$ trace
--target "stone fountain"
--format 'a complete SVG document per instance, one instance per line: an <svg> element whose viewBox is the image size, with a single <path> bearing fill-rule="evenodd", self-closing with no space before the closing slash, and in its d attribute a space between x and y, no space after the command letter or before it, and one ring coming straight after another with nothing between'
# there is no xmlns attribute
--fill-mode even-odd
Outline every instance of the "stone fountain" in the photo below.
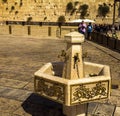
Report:
<svg viewBox="0 0 120 116"><path fill-rule="evenodd" d="M111 81L110 73L110 69L109 66L88 62L84 62L83 59L82 48L82 44L84 41L84 36L81 34L77 32L72 32L70 33L65 35L65 39L67 43L67 47L66 50L62 50L60 57L65 60L62 62L51 62L46 64L33 75L35 75L34 80L34 88L36 93L44 97L59 103L63 104L63 113L67 116L85 116L87 111L87 103L93 101L105 99L109 99L110 95Z"/></svg>

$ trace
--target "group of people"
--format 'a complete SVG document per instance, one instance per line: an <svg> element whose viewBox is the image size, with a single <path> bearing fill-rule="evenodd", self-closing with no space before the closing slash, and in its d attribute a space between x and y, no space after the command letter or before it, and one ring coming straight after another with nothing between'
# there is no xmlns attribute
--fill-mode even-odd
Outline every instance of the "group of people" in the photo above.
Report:
<svg viewBox="0 0 120 116"><path fill-rule="evenodd" d="M93 31L93 27L91 21L88 25L83 21L79 24L78 29L78 30L80 33L85 35L85 38L90 39L91 39L91 32Z"/></svg>
<svg viewBox="0 0 120 116"><path fill-rule="evenodd" d="M120 31L120 25L116 25L104 24L95 24L94 27L94 31L100 33L102 33L106 35L117 39L118 38L117 33L117 31Z"/></svg>
<svg viewBox="0 0 120 116"><path fill-rule="evenodd" d="M83 21L79 24L78 29L78 31L82 34L84 34L86 39L90 40L91 38L91 33L94 31L100 33L102 33L108 36L110 36L114 38L118 38L117 33L116 35L116 31L120 30L120 25L118 30L118 26L116 26L105 24L96 24L92 25L91 21L89 24L87 24Z"/></svg>

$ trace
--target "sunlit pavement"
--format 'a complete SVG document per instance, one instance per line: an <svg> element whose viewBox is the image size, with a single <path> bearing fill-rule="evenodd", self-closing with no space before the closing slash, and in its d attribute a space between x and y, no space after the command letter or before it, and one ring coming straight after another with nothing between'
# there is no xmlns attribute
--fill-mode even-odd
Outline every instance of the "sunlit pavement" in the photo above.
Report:
<svg viewBox="0 0 120 116"><path fill-rule="evenodd" d="M43 98L35 94L34 93L34 72L35 72L44 64L48 62L60 61L59 60L58 56L61 52L61 50L65 49L66 45L66 44L63 40L63 39L40 38L26 37L4 36L0 36L0 115L3 116L64 116L62 113L62 105ZM93 102L88 105L88 115L92 115L95 114L97 115L101 113L105 115L106 111L108 116L114 114L114 116L120 116L120 54L116 52L102 46L100 46L92 42L88 41L86 41L83 45L83 53L87 52L87 57L83 60L96 63L108 65L110 66L111 70L112 83L111 96L110 100L109 100L105 102L98 103L98 101L97 100L94 104Z"/></svg>

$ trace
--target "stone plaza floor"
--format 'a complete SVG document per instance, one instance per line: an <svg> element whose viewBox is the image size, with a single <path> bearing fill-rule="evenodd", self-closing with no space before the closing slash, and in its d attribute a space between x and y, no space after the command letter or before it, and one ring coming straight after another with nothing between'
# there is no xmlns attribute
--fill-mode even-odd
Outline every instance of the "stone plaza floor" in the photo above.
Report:
<svg viewBox="0 0 120 116"><path fill-rule="evenodd" d="M49 62L59 61L58 55L60 54L62 50L66 48L66 44L63 39L53 38L36 38L27 36L27 37L14 36L10 36L0 35L0 116L65 116L62 112L62 105L51 101L46 99L39 96L34 93L34 73L46 63ZM83 60L106 65L109 65L111 69L112 84L111 87L111 95L110 100L107 101L103 103L104 102L97 102L99 101L92 102L88 104L88 116L120 116L120 53L118 53L102 46L101 46L89 41L85 41L83 44L83 53L87 53L87 57Z"/></svg>

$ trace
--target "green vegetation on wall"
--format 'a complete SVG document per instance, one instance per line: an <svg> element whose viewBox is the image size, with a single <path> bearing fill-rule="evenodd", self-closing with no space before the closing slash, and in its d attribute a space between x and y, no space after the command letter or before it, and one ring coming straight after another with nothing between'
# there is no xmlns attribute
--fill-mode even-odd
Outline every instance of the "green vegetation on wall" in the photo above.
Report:
<svg viewBox="0 0 120 116"><path fill-rule="evenodd" d="M68 13L72 11L73 9L73 4L74 3L70 2L66 5L66 12L68 12Z"/></svg>
<svg viewBox="0 0 120 116"><path fill-rule="evenodd" d="M86 4L84 4L79 7L80 14L80 18L84 19L86 15L87 17L89 14L88 15L88 10L89 6Z"/></svg>
<svg viewBox="0 0 120 116"><path fill-rule="evenodd" d="M65 16L62 15L58 17L58 22L62 22L60 23L65 22Z"/></svg>
<svg viewBox="0 0 120 116"><path fill-rule="evenodd" d="M99 5L98 10L98 16L101 17L106 17L107 13L108 14L110 10L109 6L105 3L101 4L103 5Z"/></svg>
<svg viewBox="0 0 120 116"><path fill-rule="evenodd" d="M86 4L79 5L81 4L77 1L73 3L71 2L69 2L66 6L66 12L69 13L71 14L69 15L73 15L76 11L78 13L79 11L80 15L80 18L86 18L84 17L90 15L88 14L88 10L89 6ZM75 7L78 6L79 6L79 8Z"/></svg>
<svg viewBox="0 0 120 116"><path fill-rule="evenodd" d="M3 3L7 3L7 0L2 0Z"/></svg>

